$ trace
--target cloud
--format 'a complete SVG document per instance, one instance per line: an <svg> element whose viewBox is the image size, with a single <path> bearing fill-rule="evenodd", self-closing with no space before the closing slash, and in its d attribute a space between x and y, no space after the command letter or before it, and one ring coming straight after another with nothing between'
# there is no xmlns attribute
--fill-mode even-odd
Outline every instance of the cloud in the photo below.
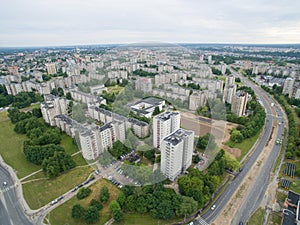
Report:
<svg viewBox="0 0 300 225"><path fill-rule="evenodd" d="M1 4L2 11L0 15L0 46L27 46L73 44L120 43L137 42L145 40L158 40L168 42L197 42L256 43L292 43L299 42L300 33L299 29L300 19L299 9L300 2L292 0L281 1L277 0L213 0L209 1L193 0L166 0L162 1L156 0L149 1L143 0L112 0L108 1L100 0L88 0L84 1L74 0L29 0L23 1L11 0Z"/></svg>

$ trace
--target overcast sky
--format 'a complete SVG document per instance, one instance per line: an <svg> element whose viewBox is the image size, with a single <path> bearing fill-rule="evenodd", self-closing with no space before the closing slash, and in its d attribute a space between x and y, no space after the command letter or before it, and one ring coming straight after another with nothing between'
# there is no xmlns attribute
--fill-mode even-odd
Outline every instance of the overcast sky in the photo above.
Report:
<svg viewBox="0 0 300 225"><path fill-rule="evenodd" d="M0 20L0 46L34 46L57 45L87 44L130 43L148 41L173 42L215 43L300 43L300 0L294 0L171 0L53 0L0 0L1 7Z"/></svg>

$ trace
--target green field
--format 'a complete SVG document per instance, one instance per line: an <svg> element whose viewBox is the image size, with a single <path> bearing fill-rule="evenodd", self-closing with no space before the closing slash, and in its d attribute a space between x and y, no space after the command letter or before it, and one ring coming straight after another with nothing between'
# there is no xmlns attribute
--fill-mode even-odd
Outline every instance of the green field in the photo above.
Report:
<svg viewBox="0 0 300 225"><path fill-rule="evenodd" d="M85 225L86 223L82 220L78 220L78 221L71 218L71 210L73 205L78 203L82 205L84 207L88 207L89 203L93 198L98 199L99 199L100 190L102 186L107 186L109 190L110 194L110 198L109 202L112 200L117 198L119 191L119 189L106 180L105 179L101 179L94 184L90 186L90 187L92 191L91 195L84 199L80 200L78 200L76 196L75 196L68 201L56 208L47 216L50 221L51 224L64 224L81 225ZM111 217L109 207L109 203L105 203L103 208L100 212L100 221L95 225L101 225L108 221Z"/></svg>
<svg viewBox="0 0 300 225"><path fill-rule="evenodd" d="M61 143L60 145L64 148L66 153L70 155L71 155L79 151L77 146L73 143L73 139L64 133L63 132L62 137Z"/></svg>
<svg viewBox="0 0 300 225"><path fill-rule="evenodd" d="M42 168L27 161L23 152L23 142L27 139L25 135L16 134L13 130L15 126L12 124L7 116L7 112L1 112L0 115L0 153L5 161L7 163L15 169L18 177L21 178L34 172Z"/></svg>
<svg viewBox="0 0 300 225"><path fill-rule="evenodd" d="M258 138L260 134L260 130L256 135L250 138L243 140L243 142L239 143L235 143L231 141L226 142L225 145L226 145L232 148L239 148L241 150L241 154L240 157L237 158L238 161L241 161L246 154L247 154L254 144Z"/></svg>
<svg viewBox="0 0 300 225"><path fill-rule="evenodd" d="M38 180L31 182L26 183L22 185L24 197L28 204L31 209L37 209L43 206L71 189L76 185L82 182L87 179L89 175L93 170L90 166L75 168L63 174L56 178L52 179L44 179ZM31 177L26 180L31 180L43 177L40 173L39 173Z"/></svg>
<svg viewBox="0 0 300 225"><path fill-rule="evenodd" d="M264 211L264 209L262 208L260 208L255 211L255 212L250 218L247 224L250 225L259 225L263 223Z"/></svg>

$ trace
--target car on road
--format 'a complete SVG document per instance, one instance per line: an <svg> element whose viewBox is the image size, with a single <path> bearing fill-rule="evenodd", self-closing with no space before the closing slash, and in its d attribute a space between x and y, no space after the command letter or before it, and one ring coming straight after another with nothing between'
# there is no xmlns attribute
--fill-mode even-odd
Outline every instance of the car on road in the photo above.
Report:
<svg viewBox="0 0 300 225"><path fill-rule="evenodd" d="M5 180L3 183L3 186L7 186L7 182Z"/></svg>
<svg viewBox="0 0 300 225"><path fill-rule="evenodd" d="M211 208L211 210L214 210L216 207L215 203Z"/></svg>
<svg viewBox="0 0 300 225"><path fill-rule="evenodd" d="M243 225L243 222L239 222L239 225Z"/></svg>

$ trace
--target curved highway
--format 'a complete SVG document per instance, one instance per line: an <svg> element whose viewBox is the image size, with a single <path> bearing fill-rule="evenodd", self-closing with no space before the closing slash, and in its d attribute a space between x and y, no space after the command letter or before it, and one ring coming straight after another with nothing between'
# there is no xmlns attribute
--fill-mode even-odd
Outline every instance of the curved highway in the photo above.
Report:
<svg viewBox="0 0 300 225"><path fill-rule="evenodd" d="M239 76L246 85L251 87L260 98L266 110L266 123L265 130L258 144L253 151L252 155L250 156L248 161L245 162L243 169L227 187L221 195L215 202L216 207L215 210L209 210L201 216L208 223L212 223L217 216L221 213L224 207L233 195L236 190L242 182L245 176L254 164L266 145L269 139L272 130L273 122L275 119L273 115L270 107L266 100L272 102L273 100L269 97L267 93L257 86L243 77L237 74L234 75ZM251 190L247 196L246 200L239 209L233 222L233 224L237 224L241 221L246 221L254 210L256 209L263 198L268 184L269 182L269 178L272 167L280 150L280 146L275 145L270 155L264 165L262 169L263 173L260 173L256 179L254 186ZM283 126L279 126L279 128L276 134L277 138L282 138L284 130ZM276 111L280 114L278 116L282 117L284 113L279 110Z"/></svg>
<svg viewBox="0 0 300 225"><path fill-rule="evenodd" d="M32 225L32 224L25 215L16 195L16 189L8 171L6 170L1 166L0 167L0 224L3 225ZM5 182L8 184L4 185L4 183Z"/></svg>

